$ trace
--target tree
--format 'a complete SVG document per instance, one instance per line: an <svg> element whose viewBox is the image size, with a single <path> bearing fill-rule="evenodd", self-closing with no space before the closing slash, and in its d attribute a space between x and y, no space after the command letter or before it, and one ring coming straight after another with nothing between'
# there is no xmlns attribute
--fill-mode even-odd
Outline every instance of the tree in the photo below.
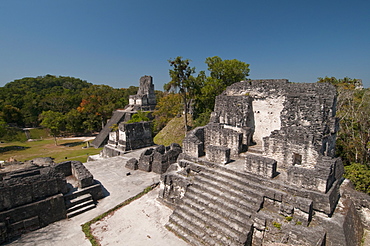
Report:
<svg viewBox="0 0 370 246"><path fill-rule="evenodd" d="M40 125L45 127L49 129L53 137L54 137L55 145L57 145L57 134L58 136L63 129L64 131L65 123L65 117L62 113L58 112L50 111L43 111L40 116L41 121Z"/></svg>
<svg viewBox="0 0 370 246"><path fill-rule="evenodd" d="M72 109L72 110L68 112L65 116L66 130L70 133L76 134L81 133L83 133L85 130L83 126L83 123L85 119L81 113L76 109Z"/></svg>
<svg viewBox="0 0 370 246"><path fill-rule="evenodd" d="M15 124L18 126L23 126L23 117L21 112L18 108L14 107L11 105L6 105L3 107L2 114L2 118L9 124Z"/></svg>
<svg viewBox="0 0 370 246"><path fill-rule="evenodd" d="M164 89L167 91L174 90L178 90L181 95L183 100L184 110L184 116L185 134L188 129L188 111L189 107L187 98L188 94L192 91L194 81L191 75L195 73L195 68L189 67L190 61L189 59L183 59L180 55L174 59L168 61L173 69L168 71L171 78L170 82L164 85Z"/></svg>
<svg viewBox="0 0 370 246"><path fill-rule="evenodd" d="M141 111L137 111L137 113L133 114L131 118L127 123L134 123L139 122L150 121L150 120L149 116L150 112Z"/></svg>
<svg viewBox="0 0 370 246"><path fill-rule="evenodd" d="M341 79L337 79L334 77L326 77L324 78L318 78L320 83L327 82L333 84L337 90L337 111L336 115L340 120L340 128L337 135L336 152L343 160L345 165L345 172L344 177L350 179L355 186L357 190L363 191L370 194L369 184L370 170L370 89L363 89L362 84L360 80L347 78Z"/></svg>
<svg viewBox="0 0 370 246"><path fill-rule="evenodd" d="M196 102L196 118L202 118L202 124L206 123L205 119L210 117L210 113L214 110L215 100L216 96L220 95L226 88L234 83L244 80L249 76L249 64L243 62L236 59L228 60L223 60L217 56L206 58L205 62L208 66L208 70L210 71L210 76L206 77L205 78L205 74L199 74L198 79L198 85L201 91L197 93ZM201 79L204 82L200 82Z"/></svg>
<svg viewBox="0 0 370 246"><path fill-rule="evenodd" d="M181 94L175 93L168 93L167 95L159 99L156 106L155 110L153 114L155 116L154 125L155 131L159 131L172 119L178 115L180 115L183 107Z"/></svg>
<svg viewBox="0 0 370 246"><path fill-rule="evenodd" d="M369 120L370 116L370 89L362 89L361 81L356 79L351 79L347 77L343 79L337 79L334 77L326 77L324 78L318 78L319 83L327 82L333 84L337 90L337 111L336 115L340 120L340 127L337 139L337 154L341 156L347 165L353 162L364 164L370 162L370 124Z"/></svg>
<svg viewBox="0 0 370 246"><path fill-rule="evenodd" d="M83 97L80 104L77 108L78 111L83 114L87 117L89 115L88 120L94 120L89 116L92 114L100 118L101 126L93 130L99 130L104 127L105 122L111 117L112 113L115 109L124 107L127 100L122 100L129 97L127 96L125 97L126 91L125 89L115 89L109 86L105 85L93 85L88 88L83 89L82 93ZM93 126L92 122L86 123L91 127Z"/></svg>
<svg viewBox="0 0 370 246"><path fill-rule="evenodd" d="M3 119L4 118L0 117L0 139L2 139L6 133L7 128L7 124L6 123Z"/></svg>

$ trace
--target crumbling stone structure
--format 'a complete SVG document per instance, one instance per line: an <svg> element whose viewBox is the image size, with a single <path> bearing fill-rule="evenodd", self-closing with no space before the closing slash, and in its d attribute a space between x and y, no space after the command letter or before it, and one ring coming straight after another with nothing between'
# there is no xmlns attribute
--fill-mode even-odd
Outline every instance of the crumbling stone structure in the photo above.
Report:
<svg viewBox="0 0 370 246"><path fill-rule="evenodd" d="M140 79L140 86L138 91L136 95L129 95L129 104L122 110L118 110L114 111L112 116L105 126L91 144L93 147L98 148L103 146L108 143L108 138L115 138L110 135L113 125L118 125L122 122L126 122L130 120L133 114L137 113L137 111L153 111L156 105L156 101L153 80L152 76L142 76Z"/></svg>
<svg viewBox="0 0 370 246"><path fill-rule="evenodd" d="M74 216L95 207L95 201L104 197L101 185L95 182L92 175L81 162L75 161L69 161L56 164L49 158L37 158L32 161L34 166L22 170L4 173L0 173L0 244L27 231L34 230L59 220Z"/></svg>
<svg viewBox="0 0 370 246"><path fill-rule="evenodd" d="M119 124L119 130L112 132L110 132L109 137L108 144L103 147L105 148L101 151L100 155L104 157L111 157L118 156L123 154L127 151L146 147L154 145L153 140L151 126L151 122L125 123L123 122Z"/></svg>
<svg viewBox="0 0 370 246"><path fill-rule="evenodd" d="M165 147L164 145L160 145L155 148L148 148L143 152L137 161L134 157L127 162L126 167L135 170L139 169L143 171L150 172L152 171L156 173L161 174L165 173L170 165L176 162L177 159L182 150L181 146L175 143L174 143L169 146Z"/></svg>
<svg viewBox="0 0 370 246"><path fill-rule="evenodd" d="M347 196L340 196L343 171L342 161L334 156L335 143L339 120L335 119L336 91L333 85L320 83L311 84L291 83L286 80L253 80L239 82L230 86L216 98L215 108L208 125L195 129L187 135L183 143L183 152L179 157L177 163L172 164L161 178L161 189L159 197L174 210L166 227L193 245L262 245L270 243L281 243L295 245L360 245L365 219L358 211L359 205Z"/></svg>

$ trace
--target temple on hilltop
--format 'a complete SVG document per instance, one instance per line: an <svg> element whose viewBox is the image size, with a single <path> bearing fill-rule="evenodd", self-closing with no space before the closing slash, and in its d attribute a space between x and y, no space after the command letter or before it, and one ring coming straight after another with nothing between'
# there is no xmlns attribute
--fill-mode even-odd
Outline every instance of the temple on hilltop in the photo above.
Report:
<svg viewBox="0 0 370 246"><path fill-rule="evenodd" d="M361 196L349 189L342 176L344 171L342 161L334 155L335 145L339 123L336 117L336 90L333 85L325 83L291 83L286 79L242 81L229 86L221 95L217 96L214 110L208 125L196 128L187 134L183 142L183 152L161 177L161 187L159 198L174 210L166 227L192 245L266 245L276 243L295 245L360 245L364 226L370 227L370 221L361 215L361 205L370 210L370 196Z"/></svg>
<svg viewBox="0 0 370 246"><path fill-rule="evenodd" d="M122 110L115 110L111 118L105 126L91 144L93 147L98 148L103 146L108 143L109 135L112 130L112 125L119 125L119 123L129 121L133 115L139 111L153 111L156 105L156 101L154 89L153 78L150 76L142 76L140 79L140 86L138 91L136 95L129 95L129 104Z"/></svg>

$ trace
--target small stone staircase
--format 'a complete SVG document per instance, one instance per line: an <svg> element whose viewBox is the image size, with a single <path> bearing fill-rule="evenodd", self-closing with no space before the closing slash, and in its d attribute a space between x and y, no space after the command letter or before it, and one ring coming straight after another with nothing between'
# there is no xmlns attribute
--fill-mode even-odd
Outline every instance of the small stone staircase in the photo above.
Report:
<svg viewBox="0 0 370 246"><path fill-rule="evenodd" d="M200 172L194 177L192 185L188 187L186 192L180 203L176 208L171 216L166 226L168 229L187 241L192 245L245 245L251 242L252 215L260 209L263 201L263 194L258 191L242 174L230 169L220 166L212 168L192 163Z"/></svg>
<svg viewBox="0 0 370 246"><path fill-rule="evenodd" d="M67 199L66 201L67 213L67 217L70 218L71 218L82 213L91 209L95 208L96 206L91 195L92 194L83 194L71 199Z"/></svg>

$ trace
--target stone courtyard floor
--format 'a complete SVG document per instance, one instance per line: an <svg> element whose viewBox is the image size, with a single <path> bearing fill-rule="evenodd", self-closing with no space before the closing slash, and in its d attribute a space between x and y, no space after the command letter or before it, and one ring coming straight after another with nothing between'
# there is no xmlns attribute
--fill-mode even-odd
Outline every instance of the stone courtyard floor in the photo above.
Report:
<svg viewBox="0 0 370 246"><path fill-rule="evenodd" d="M87 246L91 245L82 231L81 225L90 220L143 191L146 187L159 182L159 175L151 172L135 171L125 168L126 161L133 157L138 158L144 149L125 154L123 157L116 157L88 162L84 164L98 181L102 184L108 196L99 201L96 208L69 219L58 221L38 230L23 235L19 238L6 245L16 245L29 246L33 245L44 246ZM165 229L164 225L172 211L157 200L158 188L152 191L141 198L124 207L116 211L111 215L93 225L93 234L101 241L101 245L188 245L183 241ZM131 175L126 175L129 171Z"/></svg>

